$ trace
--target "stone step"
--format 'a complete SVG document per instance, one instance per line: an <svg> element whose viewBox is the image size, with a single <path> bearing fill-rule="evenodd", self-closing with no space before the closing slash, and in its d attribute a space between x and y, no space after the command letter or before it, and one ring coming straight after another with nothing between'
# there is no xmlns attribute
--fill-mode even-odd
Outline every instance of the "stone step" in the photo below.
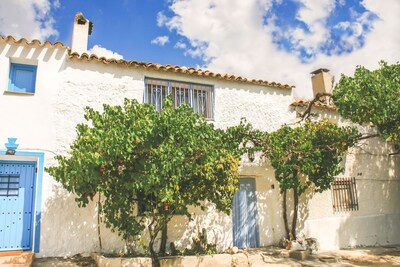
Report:
<svg viewBox="0 0 400 267"><path fill-rule="evenodd" d="M0 266L3 267L32 267L32 265L30 264L1 264Z"/></svg>
<svg viewBox="0 0 400 267"><path fill-rule="evenodd" d="M32 266L32 264L34 257L34 253L30 252L23 252L18 251L14 252L4 252L0 253L0 266L9 267L13 266L16 267L28 267Z"/></svg>

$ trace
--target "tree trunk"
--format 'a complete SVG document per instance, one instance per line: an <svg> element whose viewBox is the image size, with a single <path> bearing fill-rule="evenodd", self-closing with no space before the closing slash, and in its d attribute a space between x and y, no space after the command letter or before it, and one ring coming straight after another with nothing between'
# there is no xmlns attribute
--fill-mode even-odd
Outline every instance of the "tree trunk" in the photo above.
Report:
<svg viewBox="0 0 400 267"><path fill-rule="evenodd" d="M298 208L299 196L297 187L293 189L294 201L294 212L292 224L292 236L295 241L296 239L296 228L298 213Z"/></svg>
<svg viewBox="0 0 400 267"><path fill-rule="evenodd" d="M152 266L155 267L160 267L160 264L157 253L154 250L154 243L158 232L154 231L153 227L154 221L148 226L149 236L150 234L149 248L152 260Z"/></svg>
<svg viewBox="0 0 400 267"><path fill-rule="evenodd" d="M101 203L101 199L100 192L98 192L98 196L97 211L97 224L98 222L97 228L99 244L100 253L102 253L102 248L101 231L100 224L101 220L100 215Z"/></svg>
<svg viewBox="0 0 400 267"><path fill-rule="evenodd" d="M286 188L283 192L283 216L285 228L286 234L286 238L289 239L290 239L290 237L289 232L290 234L289 228L287 214L287 192Z"/></svg>
<svg viewBox="0 0 400 267"><path fill-rule="evenodd" d="M167 238L168 228L168 224L167 219L165 214L164 217L164 222L165 222L162 228L161 233L161 240L160 247L159 251L160 255L164 257L166 254L166 248Z"/></svg>

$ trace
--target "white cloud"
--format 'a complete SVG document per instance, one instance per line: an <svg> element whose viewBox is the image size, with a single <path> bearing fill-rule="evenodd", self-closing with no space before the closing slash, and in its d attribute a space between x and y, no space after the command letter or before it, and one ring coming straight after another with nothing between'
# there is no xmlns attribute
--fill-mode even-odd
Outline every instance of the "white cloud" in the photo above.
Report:
<svg viewBox="0 0 400 267"><path fill-rule="evenodd" d="M167 43L169 42L169 37L167 36L159 36L157 37L151 41L151 45L152 44L163 46Z"/></svg>
<svg viewBox="0 0 400 267"><path fill-rule="evenodd" d="M158 12L157 15L157 26L161 27L165 25L165 24L168 20L168 17L165 16L163 12Z"/></svg>
<svg viewBox="0 0 400 267"><path fill-rule="evenodd" d="M179 41L175 44L174 48L182 49L186 49L187 47L188 46L184 43L185 42Z"/></svg>
<svg viewBox="0 0 400 267"><path fill-rule="evenodd" d="M100 46L101 45L95 45L90 49L88 50L88 54L95 54L99 57L111 58L118 59L123 59L123 56L117 53Z"/></svg>
<svg viewBox="0 0 400 267"><path fill-rule="evenodd" d="M335 7L335 0L298 0L300 7L296 15L296 19L304 23L307 28L307 31L294 25L289 30L283 29L275 28L275 32L282 36L290 36L290 40L294 45L296 51L303 49L310 55L313 55L318 52L319 48L329 39L329 29L326 28L326 22L329 16ZM279 23L279 18L275 18L275 23Z"/></svg>
<svg viewBox="0 0 400 267"><path fill-rule="evenodd" d="M176 14L164 23L171 30L187 38L190 44L184 51L193 56L201 57L205 63L203 67L214 71L234 73L251 78L258 78L296 85L295 96L311 97L311 87L310 72L318 68L324 67L330 69L338 82L340 73L353 74L356 65L363 65L372 69L378 67L378 61L383 59L392 63L400 60L399 48L400 42L400 0L363 0L362 4L369 10L378 15L379 19L374 22L371 32L366 35L364 47L359 47L360 43L354 38L344 36L347 46L359 48L350 53L335 54L330 56L318 53L308 62L301 62L297 54L279 48L273 41L272 34L277 29L270 22L266 27L264 14L273 0L221 0L217 1L209 0L176 0L171 3L170 10ZM289 34L298 46L303 45L311 51L326 38L328 33L324 25L324 21L334 9L335 0L297 0L305 5L298 14L298 18L311 27L312 35L300 30L278 34ZM357 34L361 34L362 29L358 26L363 21L357 21L352 24L343 23L339 27L353 27Z"/></svg>
<svg viewBox="0 0 400 267"><path fill-rule="evenodd" d="M24 37L30 39L35 39L44 40L51 36L57 36L58 32L54 27L55 22L51 14L52 9L60 7L59 1L41 0L13 0L11 1L0 1L0 34L5 35L12 35L17 38Z"/></svg>

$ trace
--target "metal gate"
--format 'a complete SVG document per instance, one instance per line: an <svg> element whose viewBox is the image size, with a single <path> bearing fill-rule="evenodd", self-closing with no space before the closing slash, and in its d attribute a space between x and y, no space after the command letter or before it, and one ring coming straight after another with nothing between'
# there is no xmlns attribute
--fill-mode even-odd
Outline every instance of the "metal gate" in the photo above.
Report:
<svg viewBox="0 0 400 267"><path fill-rule="evenodd" d="M234 202L233 213L233 244L239 248L255 247L259 247L259 231L258 222L257 203L255 191L255 178L241 178L240 181L240 190L235 194L233 202Z"/></svg>
<svg viewBox="0 0 400 267"><path fill-rule="evenodd" d="M21 250L32 250L33 225L33 213L35 189L36 166L36 162L22 162L0 161L0 251Z"/></svg>

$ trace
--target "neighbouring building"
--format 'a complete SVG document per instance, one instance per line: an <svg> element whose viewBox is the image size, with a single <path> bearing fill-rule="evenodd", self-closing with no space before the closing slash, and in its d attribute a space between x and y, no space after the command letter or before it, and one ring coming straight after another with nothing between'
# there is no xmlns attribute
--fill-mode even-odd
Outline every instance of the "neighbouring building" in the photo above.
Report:
<svg viewBox="0 0 400 267"><path fill-rule="evenodd" d="M86 54L88 36L92 29L91 23L80 14L76 15L74 25L72 49L59 42L54 43L0 36L0 132L0 164L0 251L25 250L35 251L37 257L87 254L98 249L96 209L94 203L85 208L78 208L73 195L65 191L43 168L56 164L53 156L66 153L75 136L75 125L83 121L84 107L88 106L101 110L103 103L115 105L122 104L124 98L133 98L139 101L153 103L157 109L161 109L161 101L170 92L179 100L190 104L195 111L203 115L218 127L224 128L238 124L243 116L256 128L271 132L286 123L292 123L297 119L296 114L305 109L306 101L292 99L292 86L279 83L260 80L252 80L233 75L216 73L206 70L125 60L110 59ZM322 248L335 248L362 245L383 245L400 243L400 210L397 205L400 201L400 161L399 156L388 156L392 148L385 142L375 139L351 150L346 157L343 178L338 179L331 190L320 194L308 193L304 195L300 212L302 219L298 231L318 239ZM235 245L244 247L277 244L284 234L279 186L274 177L274 171L267 161L258 157L252 162L244 156L240 170L241 192L247 191L240 201L234 201L234 216L219 214L210 207L206 212L194 209L194 221L189 221L178 214L170 223L168 237L177 244L177 248L185 248L191 237L203 228L207 229L209 241L217 243L220 250ZM103 247L105 251L120 250L124 245L117 235L103 227ZM348 124L339 118L331 103L320 102L315 109L321 117L327 117L341 124ZM313 79L324 85L332 83L325 68L313 73ZM328 90L316 85L314 91ZM374 131L366 127L360 126L361 131Z"/></svg>

